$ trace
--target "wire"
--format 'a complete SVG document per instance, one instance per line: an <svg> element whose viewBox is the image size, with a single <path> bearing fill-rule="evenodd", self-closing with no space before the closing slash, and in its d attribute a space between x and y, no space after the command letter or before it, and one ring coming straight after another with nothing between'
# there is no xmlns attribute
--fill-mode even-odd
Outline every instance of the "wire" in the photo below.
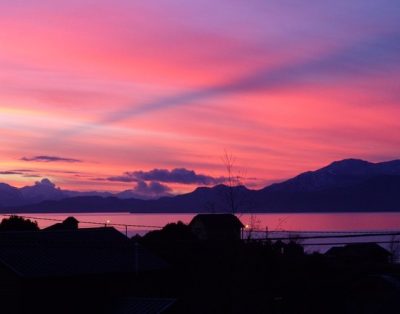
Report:
<svg viewBox="0 0 400 314"><path fill-rule="evenodd" d="M367 241L363 241L361 242L339 242L331 243L333 242L327 243L300 243L301 246L332 246L339 245L358 244L366 244L370 243L381 244L391 244L400 243L400 241L372 241L374 242Z"/></svg>
<svg viewBox="0 0 400 314"><path fill-rule="evenodd" d="M250 229L245 229L248 230L254 233L260 233L265 234L265 233L269 234L278 233L283 234L281 233L300 234L351 234L361 234L374 233L381 232L380 230L370 231L323 231L325 230L320 231L316 231L298 230L270 230ZM389 232L387 233L393 232L397 232L397 230L389 230L385 231L382 231L383 232Z"/></svg>
<svg viewBox="0 0 400 314"><path fill-rule="evenodd" d="M317 236L319 235L311 236L302 236L282 237L270 237L259 240L296 240L317 239L339 238L346 238L363 237L367 237L388 236L396 236L400 235L400 232L386 232L384 233L369 233L359 234L361 233L355 234L351 234L329 235L325 235ZM253 239L256 240L258 239Z"/></svg>
<svg viewBox="0 0 400 314"><path fill-rule="evenodd" d="M129 227L144 228L148 228L161 229L164 227L160 226L150 225L130 224L111 223L103 222L105 223L100 222L86 221L79 221L79 223L86 224L100 225L105 226L103 225L110 226L118 226ZM50 221L61 222L65 221L63 219L49 218L35 217L31 216L19 215L18 216L26 219L41 220ZM15 216L15 214L0 214L0 216L6 216L8 217Z"/></svg>
<svg viewBox="0 0 400 314"><path fill-rule="evenodd" d="M300 231L261 231L267 234L272 233L288 233L311 234L315 233L317 235L303 236L272 237L251 239L251 241L264 241L291 240L299 240L322 239L350 238L363 237L393 236L400 236L400 231L380 232L333 232L323 231L319 232L315 231L314 232ZM162 229L163 226L150 225L134 224L108 223L97 222L91 221L80 221L80 223L85 224L89 224L107 226L123 227L127 228L130 227L139 228L158 229ZM18 215L20 217L27 219L61 222L65 220L54 218L50 218L30 216ZM8 217L16 215L14 214L0 214L0 216L4 216Z"/></svg>

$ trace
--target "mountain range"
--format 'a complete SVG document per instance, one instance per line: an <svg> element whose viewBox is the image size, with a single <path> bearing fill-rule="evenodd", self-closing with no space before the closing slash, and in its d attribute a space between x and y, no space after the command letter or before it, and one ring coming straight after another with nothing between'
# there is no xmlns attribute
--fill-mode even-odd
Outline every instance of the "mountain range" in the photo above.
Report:
<svg viewBox="0 0 400 314"><path fill-rule="evenodd" d="M317 170L303 173L293 178L280 183L276 183L259 190L251 190L243 186L230 187L223 185L219 185L212 187L200 187L190 193L174 196L163 197L158 199L137 199L129 190L115 194L107 192L81 192L61 190L48 180L44 179L33 186L17 188L0 182L0 210L4 212L108 212L119 211L163 213L208 212L223 212L232 211L232 205L235 211L246 212L340 212L363 211L400 211L400 160L377 163L373 163L357 159L346 159L340 161L336 161L325 167Z"/></svg>

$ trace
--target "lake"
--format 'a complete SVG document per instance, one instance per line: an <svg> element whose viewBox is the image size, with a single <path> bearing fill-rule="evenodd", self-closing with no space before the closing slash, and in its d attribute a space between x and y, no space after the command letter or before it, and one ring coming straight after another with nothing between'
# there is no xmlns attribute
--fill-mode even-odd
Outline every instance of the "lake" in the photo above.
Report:
<svg viewBox="0 0 400 314"><path fill-rule="evenodd" d="M253 237L266 237L295 236L300 234L306 236L322 234L327 235L334 235L343 232L375 232L400 231L400 213L388 213L294 213L268 214L264 213L256 214L238 214L239 219L250 229L255 229L259 231L251 233ZM143 214L121 213L78 213L74 214L54 213L47 214L21 214L21 215L34 218L42 228L58 222L54 220L62 220L69 216L75 216L80 222L80 227L90 227L110 225L131 237L137 233L142 235L149 231L173 222L181 221L188 224L195 214ZM325 251L330 247L329 243L380 241L389 242L393 240L393 236L382 236L378 237L327 239L308 239L302 241L308 251ZM383 243L382 246L388 247L391 243Z"/></svg>

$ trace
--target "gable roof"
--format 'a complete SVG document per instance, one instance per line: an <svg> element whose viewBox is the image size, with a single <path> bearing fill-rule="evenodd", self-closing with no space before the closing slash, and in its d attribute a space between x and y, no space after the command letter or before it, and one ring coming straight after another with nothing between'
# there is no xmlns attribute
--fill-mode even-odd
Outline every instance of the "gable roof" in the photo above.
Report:
<svg viewBox="0 0 400 314"><path fill-rule="evenodd" d="M204 224L204 226L208 229L219 229L228 227L229 228L233 227L234 228L243 228L244 226L242 223L235 215L231 214L197 214L192 220L189 225L191 227L194 223L199 221Z"/></svg>
<svg viewBox="0 0 400 314"><path fill-rule="evenodd" d="M72 216L70 216L68 217L64 220L63 221L62 223L66 224L73 223L71 224L76 224L80 222L74 217Z"/></svg>
<svg viewBox="0 0 400 314"><path fill-rule="evenodd" d="M346 245L346 248L353 251L363 253L363 252L368 253L373 253L386 255L390 255L389 251L388 251L381 246L376 243L370 242L372 243L355 243Z"/></svg>
<svg viewBox="0 0 400 314"><path fill-rule="evenodd" d="M78 227L79 222L75 217L71 216L62 221L62 222L51 225L41 230L60 230L75 229L79 228Z"/></svg>
<svg viewBox="0 0 400 314"><path fill-rule="evenodd" d="M373 255L378 256L387 256L387 257L391 255L391 253L381 246L375 243L352 243L347 245L343 247L333 247L329 249L326 253L327 255L338 256L369 256Z"/></svg>
<svg viewBox="0 0 400 314"><path fill-rule="evenodd" d="M115 273L131 273L155 270L165 268L167 264L140 246L133 246L125 236L114 228L83 228L75 230L54 230L30 232L6 232L0 233L0 262L17 274L24 277L66 276Z"/></svg>

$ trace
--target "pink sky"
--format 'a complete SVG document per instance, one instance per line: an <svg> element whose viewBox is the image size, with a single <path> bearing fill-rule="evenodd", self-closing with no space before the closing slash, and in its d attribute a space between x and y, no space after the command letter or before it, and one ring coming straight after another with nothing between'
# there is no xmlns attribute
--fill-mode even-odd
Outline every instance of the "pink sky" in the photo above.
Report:
<svg viewBox="0 0 400 314"><path fill-rule="evenodd" d="M6 1L0 3L0 181L19 186L32 184L41 178L48 178L63 188L82 190L122 190L135 187L137 180L109 180L131 172L182 168L207 177L219 178L226 175L221 158L225 150L234 155L236 168L245 173L245 182L249 187L258 188L325 165L337 159L358 158L374 161L397 159L400 154L400 7L395 0L369 1L362 0L325 2L315 1L183 1L174 0L150 1L105 0L97 1ZM158 182L171 188L173 193L189 192L203 181L154 179L145 182ZM59 157L41 159L36 156Z"/></svg>

